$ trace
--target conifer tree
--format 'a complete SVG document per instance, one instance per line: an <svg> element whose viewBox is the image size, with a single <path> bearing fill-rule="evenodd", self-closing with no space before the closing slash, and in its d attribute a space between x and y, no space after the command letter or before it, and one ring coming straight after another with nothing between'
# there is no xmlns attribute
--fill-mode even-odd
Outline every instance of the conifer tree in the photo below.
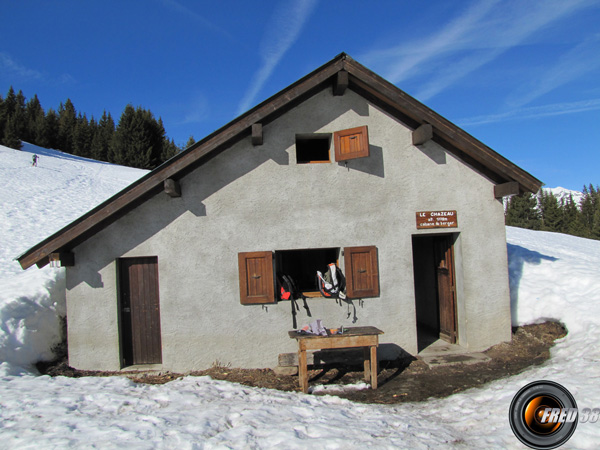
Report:
<svg viewBox="0 0 600 450"><path fill-rule="evenodd" d="M169 140L165 138L163 144L163 151L161 154L161 163L166 161L176 155L180 152L180 150L174 142L173 140Z"/></svg>
<svg viewBox="0 0 600 450"><path fill-rule="evenodd" d="M5 124L4 131L3 144L7 147L19 150L22 148L22 143L18 136L18 130L16 126L14 117L9 117Z"/></svg>
<svg viewBox="0 0 600 450"><path fill-rule="evenodd" d="M22 113L20 105L24 101L24 97L21 91L16 95L12 86L11 86L5 98L2 103L2 107L0 110L0 124L2 128L0 132L2 136L0 143L10 148L19 149L23 146L19 136L23 134L19 120Z"/></svg>
<svg viewBox="0 0 600 450"><path fill-rule="evenodd" d="M583 225L586 231L586 237L590 237L591 232L593 225L594 216L595 210L595 204L596 192L592 184L590 184L589 187L585 186L583 188L583 195L580 202L581 217Z"/></svg>
<svg viewBox="0 0 600 450"><path fill-rule="evenodd" d="M43 147L55 149L59 149L59 117L57 113L51 108L49 108L44 118L43 125L40 125L39 131L40 137L43 141L45 145L39 144Z"/></svg>
<svg viewBox="0 0 600 450"><path fill-rule="evenodd" d="M590 236L591 238L596 240L600 240L600 208L596 208L593 219L592 227L590 232Z"/></svg>
<svg viewBox="0 0 600 450"><path fill-rule="evenodd" d="M12 116L15 112L17 107L17 100L16 95L12 86L11 85L3 102L3 106L2 115L5 120Z"/></svg>
<svg viewBox="0 0 600 450"><path fill-rule="evenodd" d="M526 193L522 195L515 195L511 197L508 203L507 208L505 213L506 225L536 230L540 230L540 219L539 212L537 209L537 202L535 197L530 193Z"/></svg>
<svg viewBox="0 0 600 450"><path fill-rule="evenodd" d="M32 133L34 137L33 142L36 145L46 148L51 148L51 147L48 135L48 131L46 127L46 116L43 112L40 114L38 114L34 123Z"/></svg>
<svg viewBox="0 0 600 450"><path fill-rule="evenodd" d="M572 195L561 201L561 211L563 216L562 225L562 232L564 233L582 237L585 236L585 230L581 221L580 212L574 202Z"/></svg>
<svg viewBox="0 0 600 450"><path fill-rule="evenodd" d="M161 161L163 153L165 138L165 133L161 120L157 121L151 112L140 107L135 108L131 105L127 105L120 119L109 148L109 161L114 163L147 169L155 168Z"/></svg>
<svg viewBox="0 0 600 450"><path fill-rule="evenodd" d="M97 127L92 140L91 149L91 157L100 161L108 161L108 151L111 140L115 131L115 125L111 115L105 111L104 111L102 116L98 123Z"/></svg>
<svg viewBox="0 0 600 450"><path fill-rule="evenodd" d="M20 89L16 96L16 107L11 117L13 120L13 125L15 129L16 134L19 140L28 140L27 131L26 112L26 108L25 97Z"/></svg>
<svg viewBox="0 0 600 450"><path fill-rule="evenodd" d="M76 111L73 104L70 99L67 99L64 105L61 102L58 113L59 118L58 141L59 149L67 153L73 153L73 136L77 123Z"/></svg>
<svg viewBox="0 0 600 450"><path fill-rule="evenodd" d="M40 117L44 117L44 112L42 108L38 98L35 93L34 96L26 103L25 110L25 127L26 127L24 136L21 138L29 142L38 145L37 138L37 128L40 121Z"/></svg>
<svg viewBox="0 0 600 450"><path fill-rule="evenodd" d="M127 106L119 123L118 137L114 121L109 113L105 111L100 121L96 122L93 115L89 122L84 112L78 114L70 98L60 105L57 113L51 107L46 114L36 94L27 102L21 90L16 95L12 85L5 98L0 95L0 143L15 148L20 148L22 139L40 146L56 149L83 156L91 156L98 160L110 161L136 167L153 168L175 155L182 150L167 138L162 119L156 120L151 112L140 107ZM191 136L188 145L194 142Z"/></svg>
<svg viewBox="0 0 600 450"><path fill-rule="evenodd" d="M5 138L9 118L13 116L17 106L17 102L16 95L12 86L11 85L7 94L2 103L2 108L0 108L0 144L4 145L9 146L6 142ZM8 139L14 143L14 138L19 138L14 135L18 131L15 129L13 124L10 125L12 136Z"/></svg>
<svg viewBox="0 0 600 450"><path fill-rule="evenodd" d="M195 139L194 139L193 135L190 135L186 144L185 145L185 149L189 148L190 147L196 143Z"/></svg>
<svg viewBox="0 0 600 450"><path fill-rule="evenodd" d="M90 150L92 138L91 129L90 125L87 118L85 114L82 117L81 112L77 120L73 134L73 154L76 155L85 157L90 156Z"/></svg>
<svg viewBox="0 0 600 450"><path fill-rule="evenodd" d="M552 192L541 189L539 195L539 205L541 216L541 230L545 231L560 232L563 228L563 215L560 209L556 198Z"/></svg>

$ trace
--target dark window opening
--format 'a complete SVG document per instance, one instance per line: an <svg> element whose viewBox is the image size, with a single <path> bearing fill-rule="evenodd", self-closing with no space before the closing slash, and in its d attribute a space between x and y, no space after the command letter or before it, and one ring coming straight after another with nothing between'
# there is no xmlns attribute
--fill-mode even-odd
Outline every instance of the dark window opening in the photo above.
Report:
<svg viewBox="0 0 600 450"><path fill-rule="evenodd" d="M326 163L330 162L330 157L329 153L331 136L328 134L310 134L308 135L296 135L296 161L298 164L319 163Z"/></svg>
<svg viewBox="0 0 600 450"><path fill-rule="evenodd" d="M304 293L318 293L319 291L316 279L316 274L317 270L324 272L330 263L335 263L339 265L338 262L340 252L340 248L325 248L321 249L285 250L275 252L276 266L276 272L291 276L300 291Z"/></svg>

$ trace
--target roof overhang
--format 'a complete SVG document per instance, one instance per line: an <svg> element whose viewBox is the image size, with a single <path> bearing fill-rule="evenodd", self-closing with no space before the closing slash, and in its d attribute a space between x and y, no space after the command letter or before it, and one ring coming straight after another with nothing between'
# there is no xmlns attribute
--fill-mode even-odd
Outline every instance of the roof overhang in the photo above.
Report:
<svg viewBox="0 0 600 450"><path fill-rule="evenodd" d="M68 252L145 201L163 190L165 180L177 180L240 140L250 136L253 124L266 125L308 98L326 87L333 86L335 91L342 92L346 87L360 94L413 129L428 123L433 129L432 139L496 183L518 182L520 192L537 192L542 183L534 177L494 151L463 130L343 53L240 116L161 165L90 211L25 252L17 258L24 270L35 264L42 268L48 263L51 253ZM338 72L347 72L342 77L338 76ZM345 84L340 87L340 78Z"/></svg>

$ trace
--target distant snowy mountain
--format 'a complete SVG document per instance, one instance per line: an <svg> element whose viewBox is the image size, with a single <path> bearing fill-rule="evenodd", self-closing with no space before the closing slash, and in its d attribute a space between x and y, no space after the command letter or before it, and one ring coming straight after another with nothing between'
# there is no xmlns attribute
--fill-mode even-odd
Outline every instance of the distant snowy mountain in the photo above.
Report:
<svg viewBox="0 0 600 450"><path fill-rule="evenodd" d="M579 206L583 193L579 191L571 190L565 188L559 187L554 188L542 188L547 192L551 192L557 199L560 205L562 199L563 200L566 201L571 194L575 205Z"/></svg>
<svg viewBox="0 0 600 450"><path fill-rule="evenodd" d="M571 194L574 204L578 207L580 206L580 202L583 196L583 192L568 189L560 187L554 188L542 188L543 192L551 193L557 198L559 206L564 199L564 203L568 198ZM511 197L503 197L503 203L505 210L508 206L509 201ZM539 191L536 200L537 198L537 207L540 208L540 202Z"/></svg>
<svg viewBox="0 0 600 450"><path fill-rule="evenodd" d="M554 319L562 321L570 332L551 349L551 359L516 376L499 380L446 398L417 403L390 405L357 404L331 395L317 396L248 387L204 377L187 377L162 385L138 385L123 377L54 378L36 375L31 363L52 357L51 348L59 339L58 315L64 315L65 269L31 268L23 272L14 260L16 256L143 175L146 171L112 165L25 144L22 152L0 146L0 352L0 436L3 448L221 448L302 449L307 448L380 449L403 448L435 449L440 448L491 449L524 448L511 431L507 418L509 405L519 389L535 380L552 380L565 386L574 396L580 408L597 408L600 404L599 370L600 342L600 242L561 234L506 227L513 324L522 324ZM595 449L600 441L600 426L596 423L580 423L566 448ZM40 155L38 167L30 167L33 153Z"/></svg>

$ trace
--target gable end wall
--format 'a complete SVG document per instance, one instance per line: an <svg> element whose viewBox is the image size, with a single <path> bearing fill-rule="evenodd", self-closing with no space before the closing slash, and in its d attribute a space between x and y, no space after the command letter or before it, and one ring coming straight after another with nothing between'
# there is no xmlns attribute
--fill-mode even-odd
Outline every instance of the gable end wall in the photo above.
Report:
<svg viewBox="0 0 600 450"><path fill-rule="evenodd" d="M460 344L471 350L482 350L498 342L510 340L510 314L503 205L493 197L493 184L435 143L413 146L411 130L349 89L343 96L333 96L327 88L263 128L264 145L253 146L250 137L236 144L180 180L182 197L172 198L162 192L74 249L76 266L67 268L67 298L70 365L80 369L118 370L120 366L118 331L116 258L158 255L163 358L162 369L179 372L206 368L217 362L238 367L275 367L278 354L298 350L286 332L292 329L291 305L288 301L266 306L241 306L238 279L238 252L375 245L378 249L380 296L340 305L331 299L308 299L312 317L301 307L297 319L300 326L320 317L327 327L372 325L382 329L380 355L392 357L400 348L412 354L417 352L412 250L412 236L450 231L459 234L456 250ZM295 134L328 132L368 125L370 157L339 163L298 165L295 161ZM459 227L451 230L416 230L415 215L416 211L457 210Z"/></svg>

